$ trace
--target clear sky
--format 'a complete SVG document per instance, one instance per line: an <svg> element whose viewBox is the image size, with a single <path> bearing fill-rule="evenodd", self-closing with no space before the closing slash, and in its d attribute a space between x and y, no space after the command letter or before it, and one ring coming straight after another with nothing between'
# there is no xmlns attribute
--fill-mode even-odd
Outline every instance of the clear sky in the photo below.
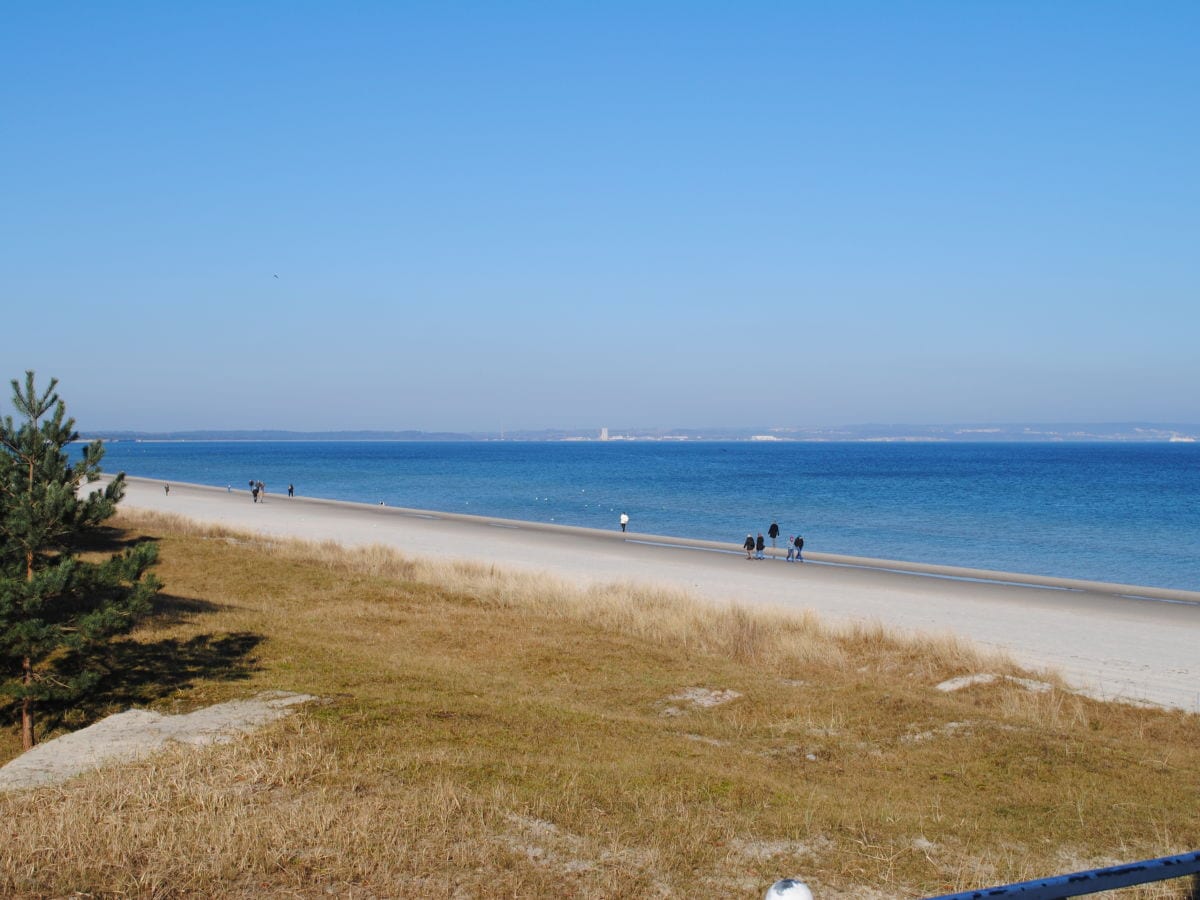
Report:
<svg viewBox="0 0 1200 900"><path fill-rule="evenodd" d="M1200 421L1200 2L961 2L314 3L7 3L0 15L0 285L5 382L29 368L58 377L70 410L84 428L454 429L1052 421Z"/></svg>

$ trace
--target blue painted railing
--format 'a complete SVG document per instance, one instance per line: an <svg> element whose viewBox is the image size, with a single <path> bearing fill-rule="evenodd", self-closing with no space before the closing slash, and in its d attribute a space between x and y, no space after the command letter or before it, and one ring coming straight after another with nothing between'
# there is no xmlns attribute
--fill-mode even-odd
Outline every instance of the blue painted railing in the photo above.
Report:
<svg viewBox="0 0 1200 900"><path fill-rule="evenodd" d="M1085 871L1051 878L932 897L927 900L1005 900L1012 897L1021 900L1060 900L1153 882L1200 874L1200 851L1112 867ZM1189 896L1200 900L1200 887L1194 886Z"/></svg>

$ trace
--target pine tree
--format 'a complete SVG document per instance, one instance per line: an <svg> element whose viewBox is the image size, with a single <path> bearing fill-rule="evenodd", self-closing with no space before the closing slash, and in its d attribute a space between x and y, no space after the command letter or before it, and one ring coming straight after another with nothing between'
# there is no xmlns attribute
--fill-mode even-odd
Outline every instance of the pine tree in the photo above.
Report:
<svg viewBox="0 0 1200 900"><path fill-rule="evenodd" d="M81 486L98 481L103 448L99 441L86 445L78 462L70 464L66 448L79 437L56 391L57 379L39 396L30 370L23 386L13 379L13 406L20 419L16 425L10 415L0 422L0 695L12 698L20 708L23 746L29 750L35 743L34 711L38 701L78 697L98 676L87 666L72 666L71 676L55 670L52 664L69 653L85 656L113 635L129 631L147 611L160 583L147 571L156 559L156 546L145 542L98 563L81 560L80 547L114 511L124 492L124 474L82 496Z"/></svg>

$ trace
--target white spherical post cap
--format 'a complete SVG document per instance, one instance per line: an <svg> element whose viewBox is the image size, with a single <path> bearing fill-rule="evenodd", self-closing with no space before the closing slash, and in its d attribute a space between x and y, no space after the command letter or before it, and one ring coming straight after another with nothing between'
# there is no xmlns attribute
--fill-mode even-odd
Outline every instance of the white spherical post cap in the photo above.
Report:
<svg viewBox="0 0 1200 900"><path fill-rule="evenodd" d="M769 888L763 900L813 900L813 895L805 883L796 879L789 878L778 881Z"/></svg>

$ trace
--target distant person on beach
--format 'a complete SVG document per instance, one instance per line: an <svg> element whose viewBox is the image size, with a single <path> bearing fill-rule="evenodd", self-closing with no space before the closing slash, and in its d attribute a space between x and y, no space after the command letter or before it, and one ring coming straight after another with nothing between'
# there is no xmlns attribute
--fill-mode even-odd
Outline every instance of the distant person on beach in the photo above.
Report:
<svg viewBox="0 0 1200 900"><path fill-rule="evenodd" d="M629 516L624 511L621 515L619 520L621 531L625 533L629 520Z"/></svg>
<svg viewBox="0 0 1200 900"><path fill-rule="evenodd" d="M289 483L288 488L288 496L293 498L294 494L294 485Z"/></svg>
<svg viewBox="0 0 1200 900"><path fill-rule="evenodd" d="M743 546L746 551L746 557L748 560L753 558L753 555L755 547L755 540L752 534L747 534Z"/></svg>
<svg viewBox="0 0 1200 900"><path fill-rule="evenodd" d="M164 489L165 495L169 496L170 486L168 485L164 485Z"/></svg>
<svg viewBox="0 0 1200 900"><path fill-rule="evenodd" d="M778 524L773 521L770 525L768 531L768 535L771 539L772 543L772 548L775 549L776 545L776 540L780 532Z"/></svg>
<svg viewBox="0 0 1200 900"><path fill-rule="evenodd" d="M257 485L252 485L251 491L254 503L257 503L259 499L259 489Z"/></svg>
<svg viewBox="0 0 1200 900"><path fill-rule="evenodd" d="M794 559L796 551L794 545L794 536L789 535L786 542L787 550L787 561L792 562Z"/></svg>
<svg viewBox="0 0 1200 900"><path fill-rule="evenodd" d="M804 544L803 536L797 535L794 541L795 555L796 561L803 563L802 555L802 551Z"/></svg>
<svg viewBox="0 0 1200 900"><path fill-rule="evenodd" d="M759 533L757 537L755 546L756 552L756 559L760 560L764 559L765 540L763 534Z"/></svg>
<svg viewBox="0 0 1200 900"><path fill-rule="evenodd" d="M265 496L266 492L265 487L265 483L261 481L257 481L257 489L260 495L260 497L265 503Z"/></svg>
<svg viewBox="0 0 1200 900"><path fill-rule="evenodd" d="M227 493L231 493L232 489L232 488L231 484L227 484Z"/></svg>

